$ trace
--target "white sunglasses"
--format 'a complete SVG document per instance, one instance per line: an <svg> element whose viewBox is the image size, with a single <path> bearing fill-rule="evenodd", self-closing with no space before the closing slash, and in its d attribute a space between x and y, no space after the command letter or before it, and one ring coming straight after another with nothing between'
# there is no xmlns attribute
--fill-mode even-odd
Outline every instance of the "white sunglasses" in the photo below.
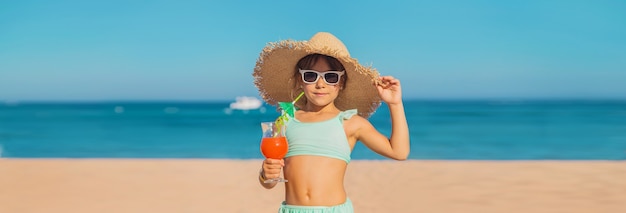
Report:
<svg viewBox="0 0 626 213"><path fill-rule="evenodd" d="M301 74L303 82L304 82L308 84L313 84L317 82L320 76L323 78L325 83L332 86L338 84L340 80L340 77L345 74L345 71L332 71L320 72L313 70L306 70L298 69Z"/></svg>

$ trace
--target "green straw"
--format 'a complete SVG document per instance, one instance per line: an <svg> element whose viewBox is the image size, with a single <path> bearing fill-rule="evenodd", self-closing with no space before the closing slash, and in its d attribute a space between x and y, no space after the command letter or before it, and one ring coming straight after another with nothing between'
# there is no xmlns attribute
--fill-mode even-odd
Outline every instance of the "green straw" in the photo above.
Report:
<svg viewBox="0 0 626 213"><path fill-rule="evenodd" d="M304 95L304 92L301 92L296 98L295 100L290 103L288 102L279 102L279 105L281 109L281 114L275 121L275 125L278 129L280 131L275 131L273 135L275 137L279 134L282 129L282 125L283 127L288 120L290 118L286 116L289 114L293 117L295 116L295 108L294 104Z"/></svg>
<svg viewBox="0 0 626 213"><path fill-rule="evenodd" d="M293 104L295 104L304 94L304 92L301 92L292 103Z"/></svg>

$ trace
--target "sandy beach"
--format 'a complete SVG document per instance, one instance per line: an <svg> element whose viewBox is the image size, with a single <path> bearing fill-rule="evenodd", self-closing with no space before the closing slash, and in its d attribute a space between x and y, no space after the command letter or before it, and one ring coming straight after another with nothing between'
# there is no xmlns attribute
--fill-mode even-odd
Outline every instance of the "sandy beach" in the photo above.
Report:
<svg viewBox="0 0 626 213"><path fill-rule="evenodd" d="M283 198L283 184L268 191L259 185L256 179L261 160L202 160L150 159L0 159L0 213L136 212L160 213L165 212L275 212ZM346 188L357 213L382 212L561 212L575 213L626 212L626 162L620 161L409 161L353 161L349 167L346 179Z"/></svg>

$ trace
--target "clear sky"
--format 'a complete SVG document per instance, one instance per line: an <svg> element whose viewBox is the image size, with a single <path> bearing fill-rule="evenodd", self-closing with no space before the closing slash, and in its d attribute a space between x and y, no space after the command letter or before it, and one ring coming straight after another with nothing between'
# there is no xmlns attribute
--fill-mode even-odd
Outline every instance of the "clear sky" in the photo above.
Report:
<svg viewBox="0 0 626 213"><path fill-rule="evenodd" d="M626 1L583 0L469 1L416 1L234 1L133 1L121 0L99 1L68 0L46 1L21 0L0 2L0 101L52 100L234 100L234 96L258 96L251 74L259 53L266 43L283 39L308 40L316 31L332 32L345 43L353 56L363 63L372 65L384 75L392 75L401 79L406 99L544 99L548 98L571 99L626 99Z"/></svg>

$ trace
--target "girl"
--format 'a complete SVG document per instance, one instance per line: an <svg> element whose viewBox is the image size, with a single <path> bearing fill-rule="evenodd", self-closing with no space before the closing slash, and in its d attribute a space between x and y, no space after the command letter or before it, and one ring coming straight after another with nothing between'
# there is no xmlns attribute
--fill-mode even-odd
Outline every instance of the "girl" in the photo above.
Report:
<svg viewBox="0 0 626 213"><path fill-rule="evenodd" d="M331 34L322 32L315 35L308 41L300 42L288 40L269 44L262 52L254 71L255 83L265 101L274 105L280 101L291 101L295 95L304 92L304 99L296 103L298 109L286 125L286 134L290 149L284 159L264 159L259 175L259 181L264 188L271 189L278 183L264 183L265 179L278 178L282 173L287 181L285 185L285 199L278 212L353 212L352 204L345 191L343 182L345 173L350 160L350 154L357 141L361 141L366 147L383 156L397 160L405 160L410 152L409 133L402 102L400 81L390 76L380 77L375 69L360 65L356 59L350 57L343 43ZM392 122L392 136L388 138L377 131L367 119L380 104L381 99L388 105Z"/></svg>

